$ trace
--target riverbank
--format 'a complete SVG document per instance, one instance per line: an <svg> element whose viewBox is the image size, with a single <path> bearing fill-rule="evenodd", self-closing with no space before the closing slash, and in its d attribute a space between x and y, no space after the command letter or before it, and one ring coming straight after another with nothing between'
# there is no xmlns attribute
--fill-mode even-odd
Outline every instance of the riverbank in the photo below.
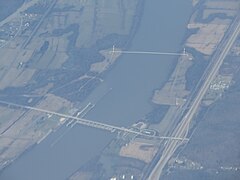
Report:
<svg viewBox="0 0 240 180"><path fill-rule="evenodd" d="M171 105L169 111L165 117L168 121L163 121L159 123L159 127L172 120L175 124L171 124L170 132L165 132L171 136L174 129L184 113L185 109L188 108L188 102L187 100L194 96L198 89L200 79L204 74L206 65L212 63L210 60L217 47L221 42L234 17L238 14L239 6L239 2L233 1L227 7L224 1L220 1L212 3L207 0L201 3L197 11L195 11L187 27L191 30L195 24L201 24L201 27L194 33L191 32L186 42L187 51L191 53L191 59L195 63L187 69L183 81L179 81L180 85L185 86L182 90L191 90L191 94L185 96L186 100L184 104L179 103L179 96L175 97L175 105ZM227 89L231 83L231 77L234 75L227 70L228 73L221 69L225 69L228 63L224 63L221 68L219 73L211 84L205 96L199 109L201 114L196 113L197 118L194 117L187 132L191 136L195 129L196 122L201 119L206 107L217 100L222 94L223 90ZM199 162L192 162L184 157L178 158L180 153L185 150L186 145L175 153L177 158L172 157L166 165L161 177L164 179L178 178L180 173L184 172L185 173L181 178L199 178L202 171L203 166L201 166ZM161 90L156 94L159 98L153 99L158 103L165 103L160 96L167 92ZM206 159L202 156L200 160L210 162L208 158ZM228 16L224 13L229 13L230 10L232 15ZM214 27L215 25L219 27L219 29L211 28L208 27ZM197 146L194 140L192 148ZM188 173L185 172L181 169L188 169ZM196 45L194 45L188 42L194 41ZM172 174L171 173L171 169L176 169ZM210 10L214 13L208 14ZM155 158L158 162L159 157ZM191 167L190 163L195 166ZM205 173L205 175L210 176L209 174ZM209 48L209 44L211 44L211 48ZM205 48L209 50L205 52ZM177 73L178 66L175 71ZM232 68L233 72L236 68ZM161 172L159 168L157 172ZM177 75L175 79L179 78ZM206 11L209 16L206 15ZM202 44L199 47L198 44ZM168 86L164 87L168 89ZM202 128L201 132L204 132ZM184 164L183 166L179 164Z"/></svg>
<svg viewBox="0 0 240 180"><path fill-rule="evenodd" d="M171 135L174 128L178 122L173 120L180 119L183 112L184 105L187 101L187 98L191 95L190 91L194 91L195 87L198 83L199 79L204 71L204 68L208 63L211 56L208 51L204 54L201 49L188 44L188 40L203 35L205 36L205 30L197 29L195 31L188 25L189 29L187 33L187 36L184 42L188 55L180 58L176 67L170 79L161 90L157 90L154 101L157 104L161 106L171 106L163 119L159 119L159 124L150 125L151 128L158 129L161 135ZM160 142L155 142L147 140L143 140L140 138L125 136L114 140L105 150L102 156L94 161L79 169L70 179L73 180L85 175L87 180L92 177L112 178L130 177L133 176L139 180L142 176L147 177L147 173L151 172L152 168L157 161L159 156L154 158L154 160L148 165L149 157L156 155L155 150L157 149L160 151L166 141ZM218 36L212 39L213 44L222 40L222 31L216 35ZM205 25L210 27L211 23L215 24L215 18L219 18L219 15L214 16L212 13L210 19L214 21L205 21L205 23L210 23L210 25ZM196 15L195 10L189 23L199 23L199 15L197 19L192 18ZM173 168L178 168L179 164L176 164L182 160L175 162L174 159L169 163L175 164ZM220 20L226 26L224 18ZM198 168L197 162L193 168ZM207 7L206 9L209 16L209 10ZM203 46L207 45L207 43L203 42ZM205 5L201 1L201 4L196 5ZM172 175L176 178L177 174ZM215 33L212 30L210 34ZM162 99L166 97L170 99ZM145 158L142 157L144 153ZM206 15L205 18L209 19ZM169 178L164 176L165 179ZM220 17L226 17L225 15ZM201 40L205 41L205 38ZM214 52L214 49L210 51ZM96 160L98 163L96 166ZM174 171L178 172L179 170ZM202 7L201 12L202 14Z"/></svg>
<svg viewBox="0 0 240 180"><path fill-rule="evenodd" d="M223 36L227 29L230 23L229 19L233 19L236 14L236 9L234 3L230 5L226 9L222 9L222 13L229 14L229 16L222 16L220 20L219 17L220 12L219 7L224 7L224 2L222 6L215 3L211 3L207 1L196 3L193 13L190 18L187 26L186 39L184 43L188 56L179 58L178 63L171 77L162 89L156 90L152 99L153 103L157 104L161 106L168 106L169 108L168 112L162 120L158 125L151 125L151 127L159 130L160 134L167 135L170 128L165 127L167 124L172 127L174 127L174 123L169 123L171 119L175 119L173 115L183 106L187 100L190 93L198 84L199 80L203 73L205 68L208 64L210 58L218 43L222 40ZM218 21L217 25L221 30L216 33L215 31L205 27L215 26L217 20ZM208 42L205 42L206 40L205 36L210 36L215 33L217 34ZM201 48L197 46L191 45L192 40L197 44L201 44ZM207 48L210 43L212 45L212 49ZM197 27L196 24L202 24L201 27ZM231 16L228 10L231 9ZM209 49L209 51L204 51L204 49ZM224 30L220 27L225 26ZM192 30L195 29L195 32Z"/></svg>
<svg viewBox="0 0 240 180"><path fill-rule="evenodd" d="M108 61L109 57L104 58L101 53L103 49L105 53L109 51L113 44L122 48L127 47L131 39L134 35L142 14L141 9L143 5L136 7L141 1L131 1L131 7L123 3L114 2L110 3L115 15L110 17L111 21L116 26L109 26L109 15L108 7L103 7L101 3L86 2L81 4L76 2L75 6L69 8L66 2L58 2L51 11L53 1L46 3L35 3L38 1L31 1L28 8L21 12L17 12L16 18L1 27L6 33L4 37L8 42L0 50L4 60L2 75L0 81L1 91L1 99L23 105L32 106L72 115L78 114L85 106L80 103L96 86L102 80L98 72L90 72L91 65L105 60ZM14 174L16 178L27 179L45 179L52 175L52 179L63 179L98 153L109 141L113 136L101 131L84 127L64 128L66 124L62 125L62 121L69 121L50 114L43 114L37 111L31 111L21 108L13 108L9 106L3 106L0 110L4 117L1 126L3 131L2 136L14 137L1 140L2 147L1 156L6 157L1 162L2 168L12 163L1 172L1 178L7 179ZM62 134L60 139L58 133L52 133L37 146L31 146L43 138L48 132L56 130ZM11 27L20 30L14 38L10 39ZM92 9L96 9L100 15L95 18ZM61 173L55 173L56 164L61 169ZM69 150L68 162L65 158L66 149ZM21 47L25 40L28 42L24 48ZM23 153L28 147L32 147L30 151ZM108 65L104 73L110 72ZM49 168L53 170L51 175L48 174ZM101 94L98 94L95 100L101 98ZM44 168L39 171L39 163ZM85 23L84 30L80 25ZM61 130L60 126L70 133ZM85 24L86 20L93 23ZM33 173L28 174L29 168ZM65 16L69 20L63 20ZM66 142L70 144L66 148ZM89 143L85 140L87 136ZM63 91L56 91L57 88ZM72 1L67 2L72 5ZM12 169L15 173L10 173ZM45 15L48 10L49 14ZM97 26L94 22L98 22ZM50 153L42 153L46 151ZM55 140L51 139L54 136ZM96 138L98 143L95 142Z"/></svg>
<svg viewBox="0 0 240 180"><path fill-rule="evenodd" d="M25 0L8 0L7 4L4 0L1 0L0 3L0 21L4 20L5 18L9 16L13 13L23 4Z"/></svg>
<svg viewBox="0 0 240 180"><path fill-rule="evenodd" d="M123 55L116 64L122 68L113 67L113 73L110 82L106 83L103 87L115 87L109 95L109 97L105 97L96 108L89 114L88 118L103 121L110 118L109 123L119 124L119 126L128 124L129 127L137 121L142 121L148 113L152 111L155 107L151 101L153 90L164 86L173 71L175 67L177 58L169 56L147 56L146 55ZM118 137L111 141L98 158L94 159L84 166L79 167L79 170L70 177L70 179L77 179L80 177L104 179L117 178L121 178L124 174L127 179L133 176L139 180L146 172L149 162L153 157L159 147L159 142L137 137L137 138L125 133L120 133ZM139 31L136 35L132 45L129 50L133 50L176 52L180 52L183 50L182 45L185 33L187 22L191 13L191 3L187 2L183 3L174 1L152 1L151 3L147 3L144 11L145 19L143 15L142 23ZM153 15L160 18L158 23L148 20L153 19ZM135 126L141 126L141 128L147 128L146 123L141 123ZM171 13L166 7L170 9L176 9L175 13ZM155 133L154 131L146 130L147 133ZM179 21L173 21L180 16ZM153 26L156 29L148 29ZM139 88L132 89L134 86ZM118 76L115 76L117 70ZM107 77L106 82L110 79ZM178 29L177 33L174 31Z"/></svg>

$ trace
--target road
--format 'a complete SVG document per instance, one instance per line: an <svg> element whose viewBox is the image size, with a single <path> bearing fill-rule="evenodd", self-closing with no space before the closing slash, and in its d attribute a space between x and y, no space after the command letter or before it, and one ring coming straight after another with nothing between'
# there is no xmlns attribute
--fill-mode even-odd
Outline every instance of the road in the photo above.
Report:
<svg viewBox="0 0 240 180"><path fill-rule="evenodd" d="M33 37L36 33L39 28L42 24L44 20L49 14L57 2L57 0L53 0L49 6L46 11L43 15L40 20L37 24L33 31L32 31L30 35L27 39L22 45L22 48L25 49L26 47L32 39Z"/></svg>
<svg viewBox="0 0 240 180"><path fill-rule="evenodd" d="M225 35L225 39L227 36L227 40L223 41L223 46L220 45L218 49L216 50L212 60L213 64L211 64L211 68L210 68L202 85L198 92L189 109L176 128L172 134L172 137L175 137L186 138L186 137L188 133L189 125L199 106L201 102L211 83L217 74L219 69L228 53L236 39L240 31L239 14L232 26L233 27L233 31L228 31L232 34L228 35ZM183 142L178 141L174 141L168 140L168 141L164 149L161 157L148 178L150 180L159 180L160 177L163 169L176 150L182 143Z"/></svg>
<svg viewBox="0 0 240 180"><path fill-rule="evenodd" d="M0 104L3 104L9 106L31 110L40 112L48 114L55 115L59 117L62 117L67 119L71 119L76 121L76 123L90 127L104 130L112 132L118 131L140 135L147 138L164 139L168 140L170 139L174 141L185 141L189 139L185 138L173 137L157 136L154 136L143 133L138 131L123 127L120 127L99 122L86 119L79 117L77 117L60 113L44 109L42 109L34 107L22 105L5 101L0 100Z"/></svg>

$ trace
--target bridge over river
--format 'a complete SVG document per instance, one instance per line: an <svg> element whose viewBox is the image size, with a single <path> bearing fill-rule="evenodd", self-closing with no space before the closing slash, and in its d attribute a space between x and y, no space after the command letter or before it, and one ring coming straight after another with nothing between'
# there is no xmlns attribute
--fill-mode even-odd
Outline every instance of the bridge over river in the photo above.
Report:
<svg viewBox="0 0 240 180"><path fill-rule="evenodd" d="M104 130L112 132L121 132L130 133L143 136L143 137L150 138L160 139L177 140L183 141L184 140L189 140L186 138L172 137L160 136L154 135L150 135L140 131L134 129L123 127L119 127L117 126L104 123L90 120L74 116L61 113L48 110L44 109L37 108L35 107L22 105L5 101L0 100L0 104L9 106L10 107L22 108L24 109L36 111L48 114L55 115L59 117L61 117L74 120L76 121L76 123L90 127Z"/></svg>

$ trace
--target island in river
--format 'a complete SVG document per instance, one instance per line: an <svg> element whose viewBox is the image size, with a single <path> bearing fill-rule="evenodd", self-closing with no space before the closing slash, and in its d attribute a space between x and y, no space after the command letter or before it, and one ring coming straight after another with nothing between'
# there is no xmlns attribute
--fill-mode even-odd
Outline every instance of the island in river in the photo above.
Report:
<svg viewBox="0 0 240 180"><path fill-rule="evenodd" d="M159 12L157 6L151 10L153 4L142 1L115 1L108 3L101 1L97 3L90 1L70 1L66 2L60 1L32 0L25 3L16 12L2 21L1 42L1 55L9 61L3 61L1 69L1 100L72 115L85 116L86 111L81 115L80 111L84 109L83 105L90 99L93 106L97 105L86 117L118 125L130 126L134 122L138 122L132 126L144 130L148 133L157 133L167 136L176 122L171 122L173 112L185 103L185 100L198 81L207 65L209 58L217 45L223 37L224 33L237 12L235 0L227 6L222 1L222 6L210 1L194 1L196 10L190 20L183 44L187 47L188 57L180 58L173 74L168 82L163 86L171 71L176 63L172 57L166 65L161 64L164 68L168 67L168 73L158 74L151 73L151 82L155 85L147 84L150 91L162 87L154 92L153 101L155 105L143 106L135 113L130 101L124 105L126 114L139 114L134 116L127 116L119 109L117 114L117 108L124 108L123 104L110 110L101 105L112 103L116 96L124 97L117 91L111 91L109 96L105 96L109 91L111 87L104 87L104 82L108 82L108 73L118 71L114 66L122 66L119 61L116 65L115 61L120 54L114 54L113 58L109 52L114 44L119 49L137 48L153 50L178 51L182 50L180 43L184 38L179 36L178 45L172 49L173 44L167 45L163 39L161 44L152 44L153 40L146 37L144 46L141 40L145 32L137 29L145 21L140 19L144 8L144 13ZM87 179L101 179L127 176L131 178L142 178L147 176L153 165L163 142L155 141L120 133L117 138L111 141L100 156L94 158L84 165L79 164L79 170L69 179L79 179L79 177ZM73 125L72 121L65 118L60 118L54 115L17 108L3 105L1 109L2 117L1 128L2 140L1 163L4 168L24 151L38 142L40 147L43 139L51 132L55 131L63 124L69 127ZM125 85L122 89L120 81L136 82L137 87L144 88L138 81L129 81L140 79L146 83L150 80L144 77L144 73L148 67L154 72L162 66L155 62L150 66L139 56L127 58L139 61L125 63L129 65L119 69L121 77L117 80L113 78L120 86L115 85L121 92L134 94L138 91L134 89L126 89L135 91L124 91ZM222 88L221 83L224 79L230 86L231 78L221 75L213 85L208 97L204 102L208 105L212 104L224 89L216 89L216 85ZM136 68L136 64L142 65L137 77L131 76L125 79L122 78L122 69L126 74L133 71L127 67ZM2 177L7 177L15 171L11 166L3 171ZM140 104L151 96L147 92L141 102L137 101L141 95L135 99L134 103ZM171 9L176 1L162 2L153 1L157 4L166 3ZM91 92L98 86L101 91L94 99L95 92ZM140 34L134 44L134 36L136 32ZM182 24L186 23L190 7ZM165 29L160 24L155 30ZM125 54L118 59L124 62ZM212 32L212 39L205 38ZM165 76L160 85L160 76ZM76 171L71 169L65 175ZM174 21L175 16L168 16ZM167 23L168 27L174 23ZM168 167L172 167L171 160ZM155 24L146 24L150 27ZM176 29L172 28L172 34ZM107 117L109 121L103 120ZM111 72L108 67L112 67Z"/></svg>

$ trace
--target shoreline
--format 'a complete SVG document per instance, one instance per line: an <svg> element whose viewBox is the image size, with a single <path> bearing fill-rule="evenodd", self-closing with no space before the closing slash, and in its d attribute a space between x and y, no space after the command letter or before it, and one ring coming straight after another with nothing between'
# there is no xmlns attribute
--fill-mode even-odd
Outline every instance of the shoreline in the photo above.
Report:
<svg viewBox="0 0 240 180"><path fill-rule="evenodd" d="M32 141L30 147L26 148L22 148L25 149L23 152L17 155L10 161L8 160L4 162L8 162L2 167L1 166L0 172L2 172L6 169L10 167L11 167L12 163L16 161L22 157L24 155L30 151L35 147L43 140L44 140L50 136L47 135L50 135L52 131L55 131L62 127L61 123L54 128L55 129L50 129L47 134L46 134L34 143ZM130 33L129 32L128 37L129 37L127 43L125 44L123 49L127 48L127 47L131 46L132 41L139 26L141 21L142 12L144 7L145 0L140 0L142 1L139 1L133 23ZM110 66L107 70L102 73L98 74L99 77L103 77L103 78L111 71L113 67L117 65L117 62L116 62L111 65ZM90 90L91 92L100 84L96 84L96 87L94 85L93 88ZM4 22L6 19L7 18L4 18ZM18 9L19 9L22 7L20 6ZM86 96L84 99L85 99L88 97ZM88 73L92 73L90 72L88 71ZM7 16L10 17L11 15ZM12 14L14 14L13 12Z"/></svg>

